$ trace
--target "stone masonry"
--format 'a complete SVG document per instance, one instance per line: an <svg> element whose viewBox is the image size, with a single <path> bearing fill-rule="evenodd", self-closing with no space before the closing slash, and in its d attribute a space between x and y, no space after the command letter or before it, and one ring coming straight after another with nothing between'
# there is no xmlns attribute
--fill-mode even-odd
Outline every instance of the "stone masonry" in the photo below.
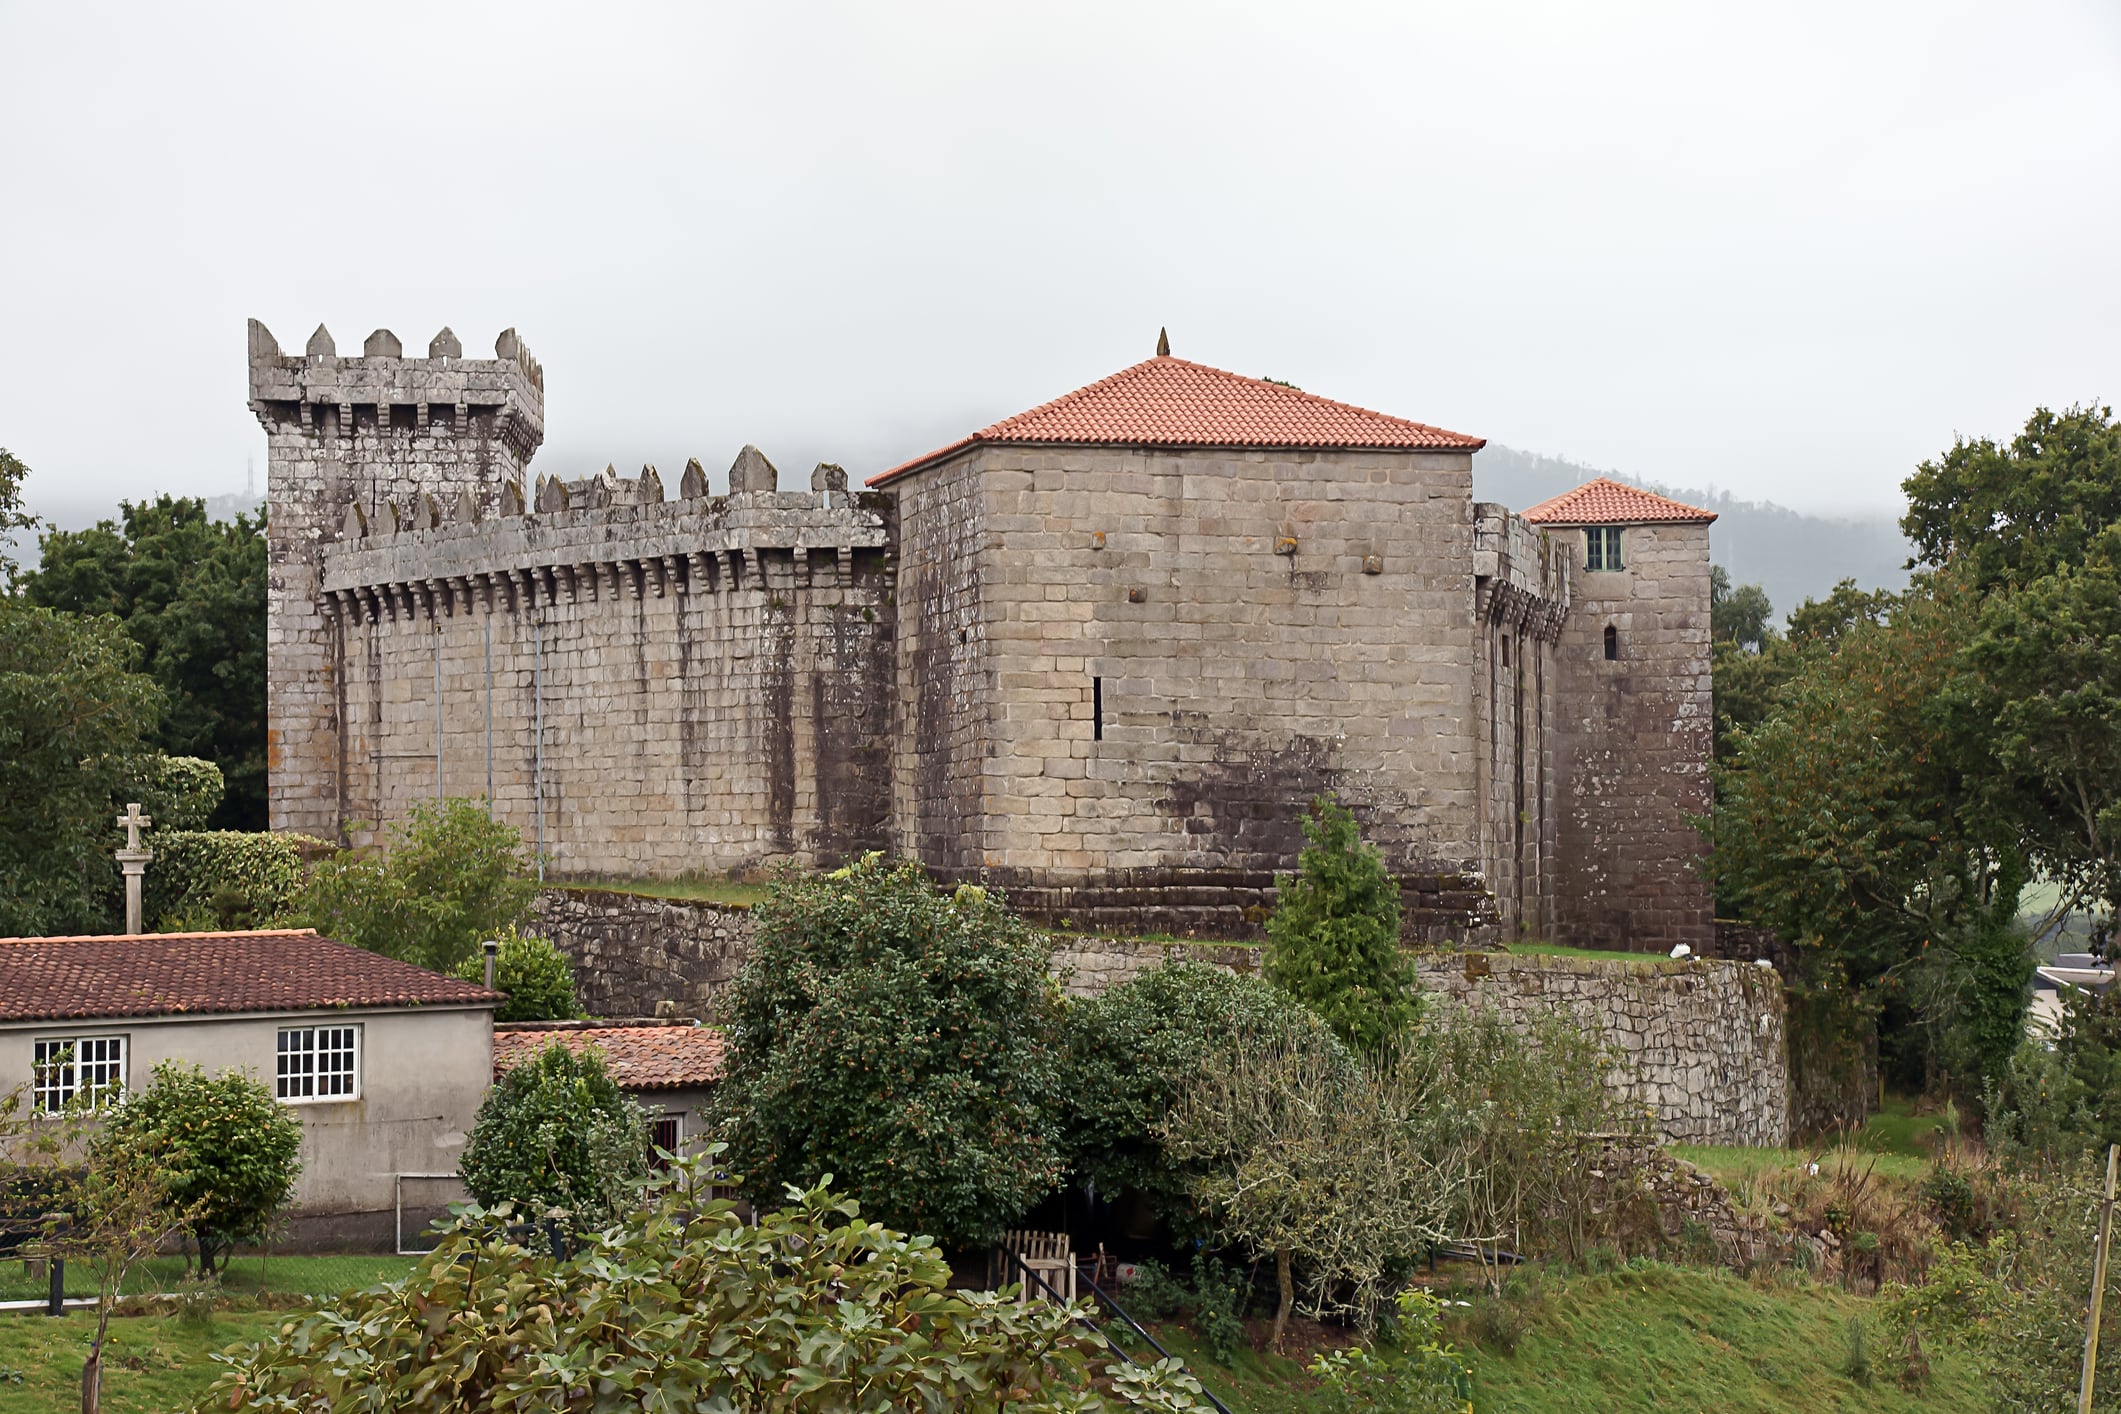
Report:
<svg viewBox="0 0 2121 1414"><path fill-rule="evenodd" d="M1586 959L1532 955L1438 952L1419 955L1420 987L1519 1021L1563 1011L1599 1031L1627 1063L1616 1081L1651 1113L1670 1142L1779 1146L1790 1132L1784 994L1775 972L1735 960L1674 962L1644 958ZM712 1016L718 993L733 979L749 949L752 925L746 908L585 889L547 889L539 897L537 928L573 960L583 1004L594 1014ZM1052 970L1070 996L1094 996L1167 961L1192 960L1246 974L1257 969L1257 947L1055 934Z"/></svg>
<svg viewBox="0 0 2121 1414"><path fill-rule="evenodd" d="M781 491L770 461L746 447L718 496L697 461L667 490L655 469L563 480L528 470L543 433L544 372L510 330L490 360L467 360L447 329L416 359L381 329L345 359L321 328L299 358L251 325L251 406L268 432L271 796L274 826L358 844L426 799L481 796L537 845L550 877L659 879L753 870L778 859L829 864L870 848L911 855L944 879L998 884L1027 912L1077 928L1231 938L1257 933L1315 795L1339 794L1401 881L1408 939L1447 944L1523 935L1635 948L1709 939L1706 893L1688 869L1706 774L1707 522L1628 528L1629 571L1585 574L1581 534L1471 499L1475 439L1161 356L850 489L838 467L819 466L807 492ZM1604 660L1602 629L1619 623L1628 653Z"/></svg>

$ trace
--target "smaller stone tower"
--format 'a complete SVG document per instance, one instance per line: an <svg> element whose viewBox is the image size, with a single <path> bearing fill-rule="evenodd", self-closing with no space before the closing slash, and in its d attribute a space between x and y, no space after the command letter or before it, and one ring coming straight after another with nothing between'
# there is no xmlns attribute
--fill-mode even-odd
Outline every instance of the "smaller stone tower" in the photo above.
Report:
<svg viewBox="0 0 2121 1414"><path fill-rule="evenodd" d="M262 322L251 320L248 334L249 403L268 437L268 755L271 827L339 838L345 766L338 727L340 631L320 586L321 544L338 536L350 518L391 527L438 523L443 508L467 492L474 506L491 506L506 483L517 482L543 438L543 371L512 329L498 336L493 359L465 359L458 338L446 327L431 341L426 358L405 358L398 338L386 329L369 335L360 357L340 358L328 331L320 325L300 355L286 355Z"/></svg>
<svg viewBox="0 0 2121 1414"><path fill-rule="evenodd" d="M1709 813L1712 730L1709 512L1603 477L1523 512L1523 519L1546 531L1572 558L1571 601L1555 651L1559 772L1556 939L1575 946L1658 952L1684 942L1700 953L1714 940L1712 889L1697 867L1704 843L1691 820Z"/></svg>

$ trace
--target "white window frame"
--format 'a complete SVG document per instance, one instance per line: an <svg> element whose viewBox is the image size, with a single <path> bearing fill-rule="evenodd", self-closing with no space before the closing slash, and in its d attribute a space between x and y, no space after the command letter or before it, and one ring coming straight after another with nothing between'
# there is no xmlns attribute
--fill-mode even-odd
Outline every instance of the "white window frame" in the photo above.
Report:
<svg viewBox="0 0 2121 1414"><path fill-rule="evenodd" d="M91 1108L101 1109L125 1089L128 1081L130 1056L129 1035L117 1034L40 1037L33 1042L32 1110L37 1115L58 1115L86 1092ZM81 1072L85 1068L96 1072L96 1077L84 1085ZM84 1061L84 1048L94 1048L93 1057ZM62 1071L63 1078L52 1074L55 1069Z"/></svg>
<svg viewBox="0 0 2121 1414"><path fill-rule="evenodd" d="M349 1022L321 1022L282 1026L276 1029L274 1068L274 1092L277 1102L288 1106L355 1102L362 1097L363 1026ZM343 1051L348 1057L347 1075L349 1088L342 1092L316 1093L316 1082L323 1077L342 1073L337 1071L320 1071L313 1062L320 1055L338 1055ZM288 1073L287 1058L307 1055L313 1063L307 1070ZM319 1041L328 1032L335 1043L338 1033L346 1033L346 1044L320 1048ZM306 1038L306 1048L290 1049L290 1038ZM291 1082L298 1091L306 1081L311 1094L289 1093Z"/></svg>
<svg viewBox="0 0 2121 1414"><path fill-rule="evenodd" d="M1585 567L1588 572L1616 572L1625 569L1622 527L1616 526L1586 526L1586 558Z"/></svg>

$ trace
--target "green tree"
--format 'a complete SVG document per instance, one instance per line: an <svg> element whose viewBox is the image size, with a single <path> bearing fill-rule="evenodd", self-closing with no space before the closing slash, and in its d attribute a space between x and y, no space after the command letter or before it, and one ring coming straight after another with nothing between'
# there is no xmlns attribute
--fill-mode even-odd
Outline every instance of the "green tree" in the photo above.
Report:
<svg viewBox="0 0 2121 1414"><path fill-rule="evenodd" d="M154 1067L150 1088L127 1095L108 1118L90 1148L96 1164L123 1165L145 1155L159 1155L171 1201L193 1214L189 1225L200 1270L211 1275L239 1242L261 1240L291 1193L300 1171L301 1124L262 1083L230 1069L211 1076L195 1065L165 1060Z"/></svg>
<svg viewBox="0 0 2121 1414"><path fill-rule="evenodd" d="M1312 815L1304 821L1306 843L1299 856L1299 874L1277 877L1278 903L1267 924L1264 976L1321 1016L1339 1037L1361 1050L1376 1050L1403 1032L1416 1013L1418 996L1412 964L1399 946L1399 891L1376 849L1362 841L1354 817L1329 794L1314 801Z"/></svg>
<svg viewBox="0 0 2121 1414"><path fill-rule="evenodd" d="M1973 1023L1991 1031L2023 1007L2023 941L2008 930L2030 862L1996 771L1986 728L1956 695L1961 650L1979 616L1977 599L1950 577L1929 577L1874 618L1871 609L1819 606L1797 671L1777 689L1770 715L1756 727L1735 733L1735 751L1717 768L1711 856L1721 906L1795 944L1805 964L1800 989L1851 996L1907 1040L1904 1063L1933 1080L1969 1057L1993 1056L1993 1041L1978 1044L1959 1030ZM1978 1086L1978 1075L1957 1071L1959 1082Z"/></svg>
<svg viewBox="0 0 2121 1414"><path fill-rule="evenodd" d="M454 797L440 804L420 802L392 832L387 848L346 851L318 863L305 884L295 910L304 922L328 936L446 974L480 953L480 943L527 924L536 895L519 830L490 818L483 803Z"/></svg>
<svg viewBox="0 0 2121 1414"><path fill-rule="evenodd" d="M18 565L12 553L14 532L35 528L39 520L24 510L21 498L22 486L29 473L29 467L5 448L0 446L0 597L11 592Z"/></svg>
<svg viewBox="0 0 2121 1414"><path fill-rule="evenodd" d="M2111 988L2101 997L2071 988L2060 993L2064 1011L2059 1025L2052 1033L2023 1039L1987 1095L1987 1138L1991 1148L2006 1159L2028 1167L2066 1165L2080 1159L2102 1157L2108 1145L2121 1142L2121 989Z"/></svg>
<svg viewBox="0 0 2121 1414"><path fill-rule="evenodd" d="M458 1168L470 1192L487 1206L508 1201L535 1218L559 1208L578 1229L594 1229L611 1223L629 1208L647 1174L648 1134L646 1112L613 1081L594 1047L577 1055L557 1038L533 1058L508 1071L482 1104Z"/></svg>
<svg viewBox="0 0 2121 1414"><path fill-rule="evenodd" d="M983 890L969 886L940 894L916 865L869 856L825 876L783 872L757 909L755 947L729 993L725 1014L734 1050L716 1099L717 1131L748 1191L762 1203L789 1183L806 1188L830 1174L881 1218L958 1245L988 1242L1056 1186L1064 1167L1057 1115L1064 1067L1059 993L1047 972L1050 943Z"/></svg>
<svg viewBox="0 0 2121 1414"><path fill-rule="evenodd" d="M1199 962L1179 961L1156 967L1095 997L1067 1004L1064 1026L1070 1072L1062 1097L1064 1143L1074 1170L1107 1196L1138 1190L1167 1218L1182 1218L1191 1207L1191 1175L1165 1153L1157 1131L1200 1064L1200 1057L1237 1038L1266 1036L1291 1026L1324 1024L1286 994L1260 980Z"/></svg>
<svg viewBox="0 0 2121 1414"><path fill-rule="evenodd" d="M1367 1327L1385 1294L1387 1265L1445 1239L1463 1177L1452 1136L1463 1130L1463 1118L1439 1102L1430 1071L1410 1064L1407 1051L1358 1060L1316 1023L1284 1026L1265 1038L1239 1038L1204 1055L1159 1133L1168 1152L1191 1167L1195 1196L1223 1239L1273 1263L1279 1300L1269 1343L1279 1350L1302 1283L1314 1311L1349 1310Z"/></svg>
<svg viewBox="0 0 2121 1414"><path fill-rule="evenodd" d="M209 521L203 500L161 496L151 502L122 503L122 517L82 531L49 531L43 537L41 567L22 578L24 595L32 604L74 613L115 615L140 649L142 667L163 689L164 708L154 741L166 753L210 759L221 768L228 789L212 827L259 830L265 829L266 553L262 521L243 516L232 522Z"/></svg>
<svg viewBox="0 0 2121 1414"><path fill-rule="evenodd" d="M582 1016L571 963L550 940L509 930L498 939L494 985L509 996L496 1011L494 1020L504 1022L569 1020ZM483 942L481 952L459 963L454 974L463 981L484 981Z"/></svg>
<svg viewBox="0 0 2121 1414"><path fill-rule="evenodd" d="M196 1407L200 1414L237 1407L352 1414L378 1409L496 1410L738 1410L801 1414L891 1410L973 1414L1094 1414L1116 1408L1205 1414L1198 1384L1171 1362L1142 1367L1114 1361L1081 1308L956 1288L935 1243L861 1219L858 1207L819 1185L749 1219L702 1191L690 1161L680 1162L678 1180L558 1261L543 1242L512 1243L491 1211L465 1210L409 1279L375 1287L283 1325L277 1335L242 1355Z"/></svg>
<svg viewBox="0 0 2121 1414"><path fill-rule="evenodd" d="M2003 586L2025 586L2060 566L2089 564L2095 557L2094 545L2106 528L2121 521L2121 430L2106 407L2077 407L2057 413L2041 407L2007 446L1985 439L1960 441L1944 456L1925 462L1902 484L1910 505L1901 527L1915 548L1916 563L1937 569L1950 564L1968 585L1981 593Z"/></svg>
<svg viewBox="0 0 2121 1414"><path fill-rule="evenodd" d="M1712 566L1710 595L1712 639L1719 643L1728 643L1758 652L1771 634L1772 605L1764 589L1756 583L1732 588L1728 573L1721 565Z"/></svg>
<svg viewBox="0 0 2121 1414"><path fill-rule="evenodd" d="M2072 893L2103 898L2111 909L2121 904L2121 570L2121 526L2109 526L2091 541L2091 557L2081 564L2061 563L2017 590L1987 595L1976 632L1960 656L1966 672L1957 690L1966 708L1986 730L1991 748L2011 788L2011 817L2050 878L2067 885Z"/></svg>
<svg viewBox="0 0 2121 1414"><path fill-rule="evenodd" d="M105 931L112 925L119 878L109 853L119 791L130 780L154 728L161 696L153 680L131 669L136 651L115 620L54 613L0 594L0 933L17 935Z"/></svg>

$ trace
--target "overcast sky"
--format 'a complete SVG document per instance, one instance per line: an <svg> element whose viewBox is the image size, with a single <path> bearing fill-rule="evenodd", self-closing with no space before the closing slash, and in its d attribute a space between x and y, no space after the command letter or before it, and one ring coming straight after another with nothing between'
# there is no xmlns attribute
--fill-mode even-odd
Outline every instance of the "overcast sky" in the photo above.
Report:
<svg viewBox="0 0 2121 1414"><path fill-rule="evenodd" d="M245 317L261 317L291 351L323 320L348 354L381 325L418 351L446 323L478 354L514 324L546 367L549 423L539 470L725 468L743 442L760 444L794 486L820 458L865 475L1150 355L1160 325L1179 355L1551 455L1816 511L1872 511L1896 504L1898 480L1958 434L2007 436L2035 405L2121 398L2121 7L2108 0L1958 4L1321 3L591 6L0 4L0 441L32 465L31 506L53 512L159 491L234 492L265 445L244 404Z"/></svg>

